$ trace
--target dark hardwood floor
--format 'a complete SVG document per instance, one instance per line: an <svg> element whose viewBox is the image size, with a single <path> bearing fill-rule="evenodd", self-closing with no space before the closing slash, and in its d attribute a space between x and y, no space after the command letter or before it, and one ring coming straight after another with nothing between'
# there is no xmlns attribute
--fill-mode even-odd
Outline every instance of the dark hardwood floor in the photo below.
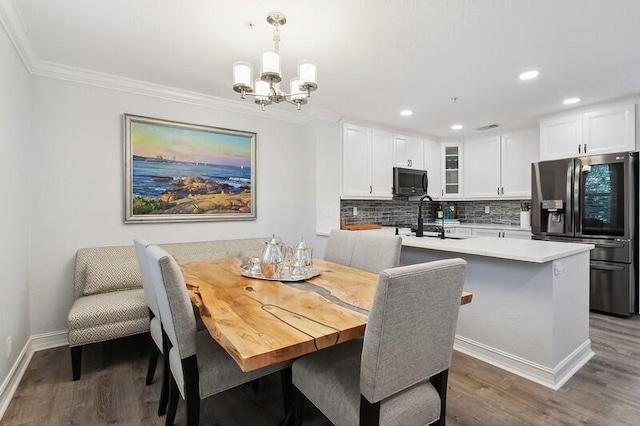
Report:
<svg viewBox="0 0 640 426"><path fill-rule="evenodd" d="M591 338L595 357L558 391L551 390L459 353L455 353L449 376L447 425L640 425L640 317L622 319L591 313ZM156 415L160 389L159 370L153 385L145 386L147 339L138 337L86 347L83 359L83 373L80 381L72 383L69 350L65 347L47 350L36 353L0 425L163 425L165 419ZM261 380L259 393L254 393L250 386L243 386L205 400L202 405L202 425L276 425L282 417L280 379L277 374ZM314 407L308 406L305 412L305 425L331 425ZM184 424L184 404L180 401L176 424Z"/></svg>

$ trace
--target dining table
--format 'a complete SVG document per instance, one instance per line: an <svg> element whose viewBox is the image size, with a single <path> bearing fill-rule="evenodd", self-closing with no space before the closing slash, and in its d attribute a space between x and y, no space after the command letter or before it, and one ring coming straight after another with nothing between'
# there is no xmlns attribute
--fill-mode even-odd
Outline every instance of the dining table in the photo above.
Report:
<svg viewBox="0 0 640 426"><path fill-rule="evenodd" d="M217 260L204 260L179 263L192 304L198 308L202 321L211 335L230 355L245 373L270 365L295 358L363 336L374 295L378 274L315 258L312 269L305 275L311 277L294 281L289 279L266 279L249 276L241 258L226 258ZM472 293L462 292L461 304L471 303Z"/></svg>

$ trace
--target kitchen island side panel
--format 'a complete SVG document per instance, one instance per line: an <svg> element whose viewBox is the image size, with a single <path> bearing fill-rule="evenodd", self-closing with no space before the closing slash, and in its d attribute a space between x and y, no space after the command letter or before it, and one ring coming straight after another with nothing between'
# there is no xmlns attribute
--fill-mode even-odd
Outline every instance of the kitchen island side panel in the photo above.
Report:
<svg viewBox="0 0 640 426"><path fill-rule="evenodd" d="M401 264L412 264L448 258L459 257L468 261L464 290L473 293L473 302L460 308L456 335L456 348L470 355L549 387L556 389L560 386L592 356L588 334L588 252L568 256L559 260L542 263L528 262L402 246ZM564 268L561 274L554 275L554 262L560 262Z"/></svg>

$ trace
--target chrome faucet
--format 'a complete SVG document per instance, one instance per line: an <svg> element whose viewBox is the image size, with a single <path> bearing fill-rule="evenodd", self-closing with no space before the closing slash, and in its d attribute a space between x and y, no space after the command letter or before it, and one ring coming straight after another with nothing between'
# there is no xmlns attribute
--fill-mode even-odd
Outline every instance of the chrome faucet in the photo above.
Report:
<svg viewBox="0 0 640 426"><path fill-rule="evenodd" d="M429 205L430 209L433 201L431 197L426 194L421 197L419 201L418 214L418 225L416 231L416 237L423 237L423 226L422 207L424 199L428 199L430 204Z"/></svg>

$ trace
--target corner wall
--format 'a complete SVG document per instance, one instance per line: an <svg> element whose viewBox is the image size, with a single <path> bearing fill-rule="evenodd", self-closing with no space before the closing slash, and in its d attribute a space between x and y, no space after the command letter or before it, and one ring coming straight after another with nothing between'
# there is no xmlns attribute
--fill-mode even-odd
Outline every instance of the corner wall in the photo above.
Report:
<svg viewBox="0 0 640 426"><path fill-rule="evenodd" d="M30 191L33 207L28 215L32 230L30 267L32 335L67 329L66 318L72 302L74 256L77 249L83 247L131 244L134 236L155 242L177 242L245 238L275 234L290 243L297 242L301 236L313 244L315 236L311 234L314 214L314 191L308 189L315 170L314 146L304 125L224 111L178 102L42 77L34 77L33 139L30 159L32 177ZM257 221L156 224L124 224L123 113L127 113L184 122L257 132Z"/></svg>
<svg viewBox="0 0 640 426"><path fill-rule="evenodd" d="M6 381L22 350L26 345L30 336L28 265L28 215L30 208L28 191L30 162L28 157L30 140L32 96L31 85L31 78L0 22L0 61L2 71L0 73L0 182L2 182L2 205L0 209L0 381L0 418L2 414L4 404L2 395L15 384ZM12 349L9 357L7 339L10 335L12 339Z"/></svg>

